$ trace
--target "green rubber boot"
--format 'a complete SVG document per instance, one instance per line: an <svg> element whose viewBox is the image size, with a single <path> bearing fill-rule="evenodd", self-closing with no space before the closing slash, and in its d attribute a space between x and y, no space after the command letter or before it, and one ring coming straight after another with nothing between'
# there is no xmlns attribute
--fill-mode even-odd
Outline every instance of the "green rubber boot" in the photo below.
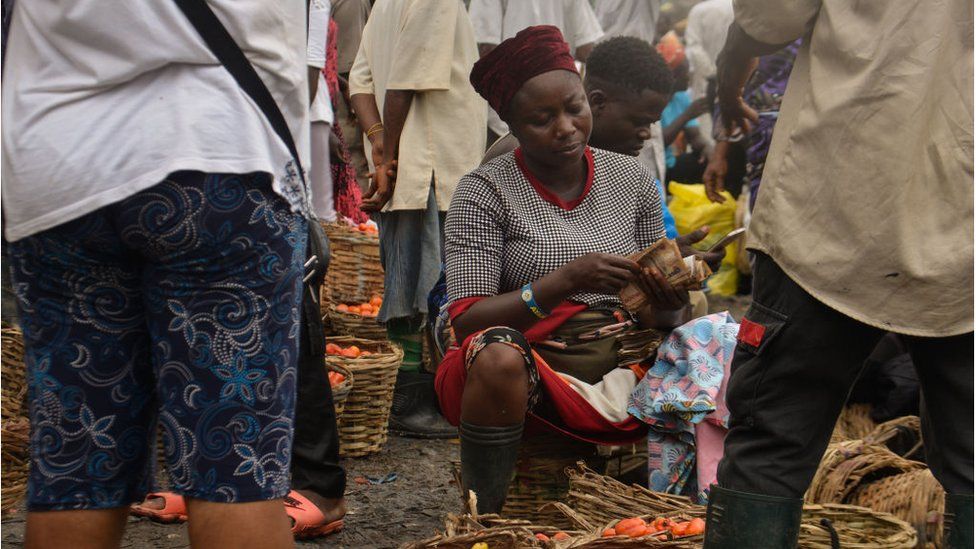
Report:
<svg viewBox="0 0 976 549"><path fill-rule="evenodd" d="M787 498L740 492L723 488L716 485L711 488L707 513L704 549L793 549L797 546L803 501L799 498Z"/></svg>
<svg viewBox="0 0 976 549"><path fill-rule="evenodd" d="M974 545L974 495L947 494L945 500L945 508L943 528L944 537L943 546L947 549L972 549Z"/></svg>

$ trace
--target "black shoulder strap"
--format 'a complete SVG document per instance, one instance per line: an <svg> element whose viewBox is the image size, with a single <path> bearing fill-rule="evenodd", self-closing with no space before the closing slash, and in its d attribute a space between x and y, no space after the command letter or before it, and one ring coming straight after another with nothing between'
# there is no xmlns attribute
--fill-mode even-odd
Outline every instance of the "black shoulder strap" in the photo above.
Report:
<svg viewBox="0 0 976 549"><path fill-rule="evenodd" d="M286 145L295 162L297 172L304 182L305 176L292 134L276 101L248 59L205 0L173 0L186 16L212 52L232 76L245 93L257 104L278 136Z"/></svg>

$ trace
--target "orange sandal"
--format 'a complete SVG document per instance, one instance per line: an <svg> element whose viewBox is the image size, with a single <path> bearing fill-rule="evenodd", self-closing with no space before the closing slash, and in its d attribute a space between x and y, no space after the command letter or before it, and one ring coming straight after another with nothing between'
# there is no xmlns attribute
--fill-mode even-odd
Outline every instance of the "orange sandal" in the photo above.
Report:
<svg viewBox="0 0 976 549"><path fill-rule="evenodd" d="M165 506L161 509L153 509L145 507L141 504L133 504L130 508L130 513L135 516L144 517L159 523L169 524L185 522L187 519L187 515L185 501L181 495L171 492L160 492L156 493L150 493L146 496L146 500L153 498L162 498Z"/></svg>
<svg viewBox="0 0 976 549"><path fill-rule="evenodd" d="M292 533L296 539L305 540L329 535L340 531L343 527L345 522L341 519L327 523L323 514L312 502L298 492L293 490L284 498L286 514L293 520Z"/></svg>

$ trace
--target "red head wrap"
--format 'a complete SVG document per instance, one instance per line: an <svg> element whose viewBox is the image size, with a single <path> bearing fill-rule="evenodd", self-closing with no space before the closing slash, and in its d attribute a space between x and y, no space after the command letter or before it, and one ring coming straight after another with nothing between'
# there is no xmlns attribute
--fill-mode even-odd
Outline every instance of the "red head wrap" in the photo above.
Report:
<svg viewBox="0 0 976 549"><path fill-rule="evenodd" d="M556 70L567 70L578 74L573 57L569 48L558 28L554 26L532 26L524 29L511 38L504 41L474 64L470 77L470 81L474 88L489 104L497 112L503 112L513 97L526 81L540 74Z"/></svg>

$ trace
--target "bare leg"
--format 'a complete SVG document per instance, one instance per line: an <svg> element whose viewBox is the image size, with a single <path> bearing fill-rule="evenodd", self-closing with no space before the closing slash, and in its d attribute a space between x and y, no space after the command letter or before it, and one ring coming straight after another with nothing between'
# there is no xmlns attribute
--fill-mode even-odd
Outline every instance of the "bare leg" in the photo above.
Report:
<svg viewBox="0 0 976 549"><path fill-rule="evenodd" d="M282 499L244 503L216 503L187 497L188 523L189 535L192 546L198 548L232 547L236 549L265 549L292 548L294 543L284 505Z"/></svg>
<svg viewBox="0 0 976 549"><path fill-rule="evenodd" d="M96 510L56 511L28 512L26 519L25 548L30 549L42 549L68 547L76 549L114 549L119 547L128 514L128 506L110 509Z"/></svg>
<svg viewBox="0 0 976 549"><path fill-rule="evenodd" d="M524 420L527 410L529 390L529 379L524 358L518 350L503 344L494 343L487 346L479 352L469 370L463 393L461 407L461 418L465 423L495 427L521 424Z"/></svg>

